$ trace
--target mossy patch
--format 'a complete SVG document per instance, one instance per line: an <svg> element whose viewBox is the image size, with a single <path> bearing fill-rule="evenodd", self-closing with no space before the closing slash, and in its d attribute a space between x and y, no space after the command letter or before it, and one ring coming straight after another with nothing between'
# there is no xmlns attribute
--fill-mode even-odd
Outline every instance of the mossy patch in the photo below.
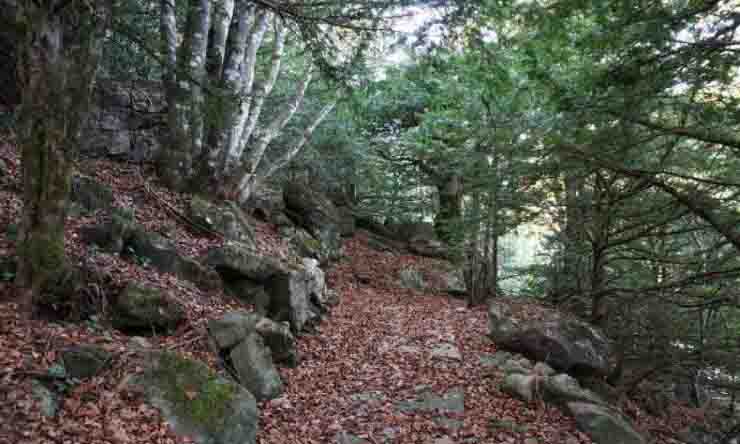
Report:
<svg viewBox="0 0 740 444"><path fill-rule="evenodd" d="M162 398L168 403L174 414L194 427L205 430L210 433L215 433L225 426L225 419L229 416L232 402L238 389L235 385L219 377L202 363L184 358L174 353L166 352L158 355L156 364L148 376L154 384Z"/></svg>

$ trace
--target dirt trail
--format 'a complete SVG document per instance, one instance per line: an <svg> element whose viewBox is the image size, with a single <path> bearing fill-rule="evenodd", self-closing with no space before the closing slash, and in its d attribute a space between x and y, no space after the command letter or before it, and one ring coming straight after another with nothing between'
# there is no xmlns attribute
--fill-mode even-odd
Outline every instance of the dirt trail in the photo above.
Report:
<svg viewBox="0 0 740 444"><path fill-rule="evenodd" d="M341 292L342 301L316 335L305 336L298 342L303 361L297 369L282 371L288 386L285 396L263 404L259 443L435 443L564 443L591 442L576 431L573 422L554 409L543 405L526 405L499 392L500 373L480 362L480 357L495 352L495 346L485 337L486 315L483 309L468 310L463 302L433 292L425 293L399 288L396 282L400 268L411 264L431 275L439 265L436 261L378 252L368 248L361 235L344 244L348 260L334 268L328 275L329 285Z"/></svg>

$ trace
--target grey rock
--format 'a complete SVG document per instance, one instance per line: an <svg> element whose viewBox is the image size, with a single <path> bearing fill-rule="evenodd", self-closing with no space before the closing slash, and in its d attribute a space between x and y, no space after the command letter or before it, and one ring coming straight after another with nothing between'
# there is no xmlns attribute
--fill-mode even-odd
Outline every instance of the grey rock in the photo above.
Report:
<svg viewBox="0 0 740 444"><path fill-rule="evenodd" d="M240 343L247 339L251 333L256 332L261 336L266 346L270 349L272 358L275 363L282 364L294 368L298 362L295 340L287 324L275 322L256 313L242 312L231 312L217 319L210 320L207 325L208 334L214 341L219 350L223 353L228 353Z"/></svg>
<svg viewBox="0 0 740 444"><path fill-rule="evenodd" d="M105 79L96 81L89 117L83 127L80 150L87 156L96 157L105 157L112 156L138 162L153 160L160 151L166 132L166 118L165 113L166 103L161 83L148 81L122 82Z"/></svg>
<svg viewBox="0 0 740 444"><path fill-rule="evenodd" d="M557 370L580 376L586 376L594 374L603 375L608 374L611 349L607 338L597 329L582 321L555 315L546 320L524 320L516 318L504 302L492 302L489 306L489 333L497 346L507 350L520 353L533 360L545 362Z"/></svg>
<svg viewBox="0 0 740 444"><path fill-rule="evenodd" d="M168 333L175 329L185 318L185 310L179 303L160 290L138 286L137 284L130 284L119 295L113 307L112 322L114 327L125 331L138 330L148 333L154 331L161 333Z"/></svg>
<svg viewBox="0 0 740 444"><path fill-rule="evenodd" d="M532 369L532 373L537 374L543 376L552 376L557 373L552 367L547 364L543 362L537 362Z"/></svg>
<svg viewBox="0 0 740 444"><path fill-rule="evenodd" d="M484 354L479 357L479 361L482 366L487 367L500 367L510 359L512 355L508 352L502 351L498 351L493 354Z"/></svg>
<svg viewBox="0 0 740 444"><path fill-rule="evenodd" d="M194 196L190 201L187 210L188 217L199 226L221 233L226 239L242 243L249 248L256 248L254 228L253 225L246 215L236 203L232 202L226 202L222 204L216 204L202 197Z"/></svg>
<svg viewBox="0 0 740 444"><path fill-rule="evenodd" d="M441 414L459 414L464 412L464 405L465 395L463 389L456 388L440 395L435 394L431 392L426 391L422 393L415 399L398 402L395 407L402 412L425 412L436 411Z"/></svg>
<svg viewBox="0 0 740 444"><path fill-rule="evenodd" d="M283 388L282 380L274 365L270 350L265 344L263 338L255 332L251 332L231 350L230 357L240 381L259 401L277 398L282 394Z"/></svg>
<svg viewBox="0 0 740 444"><path fill-rule="evenodd" d="M264 286L248 279L238 279L240 280L230 281L225 283L225 289L236 298L246 303L254 305L256 312L262 315L267 315L270 304L270 297Z"/></svg>
<svg viewBox="0 0 740 444"><path fill-rule="evenodd" d="M56 416L60 408L60 401L58 395L51 390L41 382L37 380L32 380L32 392L34 397L39 401L41 413L44 416L48 418L52 418Z"/></svg>
<svg viewBox="0 0 740 444"><path fill-rule="evenodd" d="M341 256L341 230L340 226L341 216L335 206L326 196L307 186L297 183L292 183L285 186L283 195L287 210L296 223L304 228L317 240L321 243L322 254L320 259L323 264L336 260Z"/></svg>
<svg viewBox="0 0 740 444"><path fill-rule="evenodd" d="M432 358L441 359L448 359L458 361L462 361L462 354L458 348L454 344L446 343L442 343L444 344L439 344L433 347L430 353Z"/></svg>
<svg viewBox="0 0 740 444"><path fill-rule="evenodd" d="M254 396L241 386L219 376L202 363L188 359L172 353L153 353L149 354L150 365L143 374L132 379L129 384L133 388L144 393L149 403L158 408L175 432L180 435L193 437L198 444L255 444L259 415Z"/></svg>
<svg viewBox="0 0 740 444"><path fill-rule="evenodd" d="M458 270L451 270L442 273L441 277L444 283L444 287L442 290L454 296L461 297L467 295L467 288L462 271Z"/></svg>
<svg viewBox="0 0 740 444"><path fill-rule="evenodd" d="M501 391L525 402L530 402L534 400L538 392L538 387L535 387L539 380L535 375L512 373L506 375L503 380L501 387Z"/></svg>
<svg viewBox="0 0 740 444"><path fill-rule="evenodd" d="M62 350L60 354L67 375L74 378L83 379L92 377L99 373L108 364L111 357L110 353L100 347L93 345L76 345Z"/></svg>
<svg viewBox="0 0 740 444"><path fill-rule="evenodd" d="M574 418L579 429L590 437L595 442L601 444L644 444L647 442L620 413L608 407L595 404L580 402L572 402L567 404L567 409Z"/></svg>
<svg viewBox="0 0 740 444"><path fill-rule="evenodd" d="M264 284L277 275L287 273L288 268L278 260L262 254L255 250L246 247L238 243L228 242L225 245L211 249L207 254L206 263L215 269L221 275L224 280L229 281L244 279L250 280L260 284Z"/></svg>
<svg viewBox="0 0 740 444"><path fill-rule="evenodd" d="M421 271L414 268L404 268L399 272L400 285L404 288L419 290L423 290L427 288L427 284Z"/></svg>
<svg viewBox="0 0 740 444"><path fill-rule="evenodd" d="M501 369L504 373L517 374L528 374L532 373L533 367L530 361L525 358L516 357L512 357L506 361L502 366L501 364Z"/></svg>
<svg viewBox="0 0 740 444"><path fill-rule="evenodd" d="M595 404L606 405L606 402L593 392L580 386L576 379L566 374L560 374L547 378L543 383L543 394L545 399L549 402L564 405L570 402L586 402Z"/></svg>

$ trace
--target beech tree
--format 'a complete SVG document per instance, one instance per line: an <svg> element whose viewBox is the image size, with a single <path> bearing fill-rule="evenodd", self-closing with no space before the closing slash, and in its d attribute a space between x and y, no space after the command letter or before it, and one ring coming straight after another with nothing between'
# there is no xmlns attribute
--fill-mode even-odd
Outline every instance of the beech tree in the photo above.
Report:
<svg viewBox="0 0 740 444"><path fill-rule="evenodd" d="M161 175L170 186L181 188L195 184L199 186L208 185L223 195L244 202L259 184L289 163L306 145L314 131L334 108L340 93L329 99L309 117L300 135L274 157L269 155L273 143L304 106L308 89L319 73L341 78L346 67L360 59L370 35L376 30L383 13L394 2L383 2L371 5L361 2L308 2L301 4L239 0L208 1L189 1L184 28L178 24L175 2L163 0L161 4L161 28L171 140L160 165ZM275 87L279 77L293 74L292 70L298 71L293 92L276 113L265 114L265 104ZM302 61L301 68L286 68L286 50L289 42ZM269 48L266 66L260 69L261 51ZM184 29L182 41L178 46L178 31Z"/></svg>

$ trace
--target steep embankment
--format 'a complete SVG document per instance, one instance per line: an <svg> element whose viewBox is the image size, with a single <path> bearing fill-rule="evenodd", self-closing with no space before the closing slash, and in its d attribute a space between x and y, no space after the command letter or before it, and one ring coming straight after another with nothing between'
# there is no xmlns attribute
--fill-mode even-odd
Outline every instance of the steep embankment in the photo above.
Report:
<svg viewBox="0 0 740 444"><path fill-rule="evenodd" d="M259 443L499 443L586 443L591 441L576 430L573 421L554 408L540 403L526 404L503 394L499 389L502 374L485 359L496 349L486 337L486 312L467 309L462 302L433 291L422 292L398 287L399 272L411 263L432 278L441 265L438 261L390 252L380 252L370 248L362 232L344 243L345 258L328 272L328 283L342 298L315 334L301 336L297 342L302 360L296 369L280 369L287 390L281 398L261 403ZM218 290L204 291L167 273L159 273L144 264L110 255L80 242L80 227L93 224L100 214L72 217L66 227L69 259L95 266L101 279L85 288L89 304L103 314L79 323L22 320L17 313L8 282L0 282L0 443L180 443L189 441L170 432L156 409L148 406L140 395L129 390L125 381L145 365L134 351L142 347L175 351L207 362L212 368L221 371L206 343L205 322L234 309L251 309ZM188 196L176 195L154 185L139 167L97 161L81 163L80 170L113 188L116 206L130 207L137 223L174 241L182 256L197 259L209 248L221 244L220 238L194 234L174 213L183 212ZM110 328L106 321L109 296L133 281L167 290L187 308L187 319L172 336L133 338ZM0 230L0 257L12 255L14 230L20 210L17 152L8 144L0 144L0 161L5 172L0 178L0 226L11 228ZM50 374L65 347L81 343L97 344L109 352L107 371L68 387L69 380ZM279 256L287 255L287 244L268 223L256 223L258 247L264 252ZM42 405L44 387L36 382L40 377L60 385L66 396L57 404ZM43 416L44 409L56 408L54 417Z"/></svg>

